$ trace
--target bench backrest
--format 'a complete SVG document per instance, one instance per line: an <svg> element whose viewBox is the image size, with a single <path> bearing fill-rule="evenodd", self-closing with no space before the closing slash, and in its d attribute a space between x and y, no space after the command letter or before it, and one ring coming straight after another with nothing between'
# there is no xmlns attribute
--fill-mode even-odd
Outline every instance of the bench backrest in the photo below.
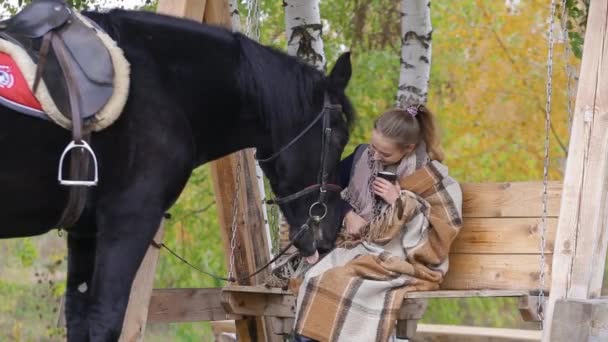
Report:
<svg viewBox="0 0 608 342"><path fill-rule="evenodd" d="M543 186L542 182L511 182L509 183L479 183L463 184L463 208L464 226L452 246L450 254L450 269L441 288L447 290L501 289L508 290L520 289L529 290L538 289L540 269L540 242ZM561 182L550 182L548 188L548 213L545 254L545 289L549 289L552 258L562 187Z"/></svg>

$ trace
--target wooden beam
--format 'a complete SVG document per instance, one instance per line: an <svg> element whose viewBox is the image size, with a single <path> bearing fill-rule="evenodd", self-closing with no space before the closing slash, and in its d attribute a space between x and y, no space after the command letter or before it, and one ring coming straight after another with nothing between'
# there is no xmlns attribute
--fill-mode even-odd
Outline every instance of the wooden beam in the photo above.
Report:
<svg viewBox="0 0 608 342"><path fill-rule="evenodd" d="M205 10L204 17L204 22L210 24L221 26L231 29L231 20L229 8L228 1L224 0L207 0L207 6Z"/></svg>
<svg viewBox="0 0 608 342"><path fill-rule="evenodd" d="M472 217L492 218L503 217L540 217L542 213L542 199L543 187L542 182L512 182L508 183L470 183L462 184L463 198L463 217L467 218ZM549 197L548 206L548 215L551 217L557 217L559 212L559 207L562 187L560 182L549 182L548 193Z"/></svg>
<svg viewBox="0 0 608 342"><path fill-rule="evenodd" d="M157 13L187 18L200 22L203 20L203 16L205 12L206 4L207 0L159 0L157 7Z"/></svg>
<svg viewBox="0 0 608 342"><path fill-rule="evenodd" d="M551 287L551 294L547 307L543 341L553 341L552 319L556 301L563 299L584 299L595 298L600 295L606 257L607 235L608 177L608 78L604 71L608 69L608 3L604 0L592 0L590 4L580 76L570 141L563 193L555 245L553 265L554 271Z"/></svg>
<svg viewBox="0 0 608 342"><path fill-rule="evenodd" d="M554 311L552 328L551 329L552 342L591 341L608 341L608 299L590 299L586 300L572 299L561 299L556 301Z"/></svg>
<svg viewBox="0 0 608 342"><path fill-rule="evenodd" d="M540 271L539 262L539 256L534 254L458 254L450 255L450 268L440 288L447 290L473 290L478 289L517 290L515 289L528 290L538 288ZM551 255L546 255L545 274L548 280L550 278ZM545 282L545 290L549 290L549 282Z"/></svg>
<svg viewBox="0 0 608 342"><path fill-rule="evenodd" d="M541 218L465 218L463 227L453 243L449 254L540 254L540 245L541 231L540 226L541 222ZM547 230L545 234L546 242L546 246L545 250L547 254L552 254L557 224L557 218L549 218L547 221Z"/></svg>
<svg viewBox="0 0 608 342"><path fill-rule="evenodd" d="M441 298L466 298L489 297L523 297L528 295L530 291L528 290L440 290L436 291L411 292L406 294L406 298L416 299L418 298L422 299Z"/></svg>
<svg viewBox="0 0 608 342"><path fill-rule="evenodd" d="M150 301L150 307L148 313L148 321L158 323L198 322L205 321L220 321L241 318L234 315L228 314L224 309L221 302L221 288L199 288L195 289L158 289L154 290L153 295Z"/></svg>
<svg viewBox="0 0 608 342"><path fill-rule="evenodd" d="M122 332L119 341L122 342L134 342L143 341L144 336L147 323L149 305L152 294L156 267L159 256L160 250L154 246L150 246L137 272L132 285L129 301L123 322ZM164 225L162 221L154 238L155 241L162 242L164 234Z"/></svg>
<svg viewBox="0 0 608 342"><path fill-rule="evenodd" d="M427 341L473 342L527 342L540 341L541 335L541 331L537 330L509 329L466 326L441 325L430 324L419 324L417 331L416 338Z"/></svg>
<svg viewBox="0 0 608 342"><path fill-rule="evenodd" d="M226 311L232 314L247 316L261 316L284 317L289 318L294 317L296 302L296 297L292 294L287 295L283 294L267 292L268 293L258 292L247 292L231 291L229 288L222 291L222 302Z"/></svg>
<svg viewBox="0 0 608 342"><path fill-rule="evenodd" d="M253 153L251 149L235 153L211 163L211 171L221 227L227 265L230 265L230 255L234 252L234 273L238 278L254 272L260 267L267 263L270 257L263 216L261 209L261 197L258 190ZM282 339L271 331L271 321L260 318L250 318L236 321L237 333L239 341L281 341ZM232 27L227 0L207 0L203 22L228 28ZM238 216L236 242L235 251L231 249L233 208L233 204L236 192L237 177L240 184L237 207ZM251 279L244 279L238 284L261 284L270 273L267 269ZM236 169L239 163L241 168L238 174Z"/></svg>
<svg viewBox="0 0 608 342"><path fill-rule="evenodd" d="M415 338L426 341L441 342L447 341L454 342L531 342L540 341L541 337L541 331L537 330L512 329L479 327L430 324L418 324ZM218 322L212 322L213 332L217 339L222 333L229 334L235 333L234 321L222 321ZM216 341L224 341L219 339Z"/></svg>

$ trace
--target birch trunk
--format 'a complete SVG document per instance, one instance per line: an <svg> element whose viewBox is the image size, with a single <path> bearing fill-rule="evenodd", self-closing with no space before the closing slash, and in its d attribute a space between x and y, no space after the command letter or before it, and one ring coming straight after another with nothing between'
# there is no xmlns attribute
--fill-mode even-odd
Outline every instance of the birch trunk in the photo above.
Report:
<svg viewBox="0 0 608 342"><path fill-rule="evenodd" d="M228 0L228 7L231 19L231 25L233 32L240 32L241 30L240 13L238 9L238 5L237 0Z"/></svg>
<svg viewBox="0 0 608 342"><path fill-rule="evenodd" d="M397 106L404 107L410 104L426 104L428 93L428 86L430 75L432 43L432 31L430 11L430 0L402 0L401 33L401 40L402 44L400 64L400 75L398 92L397 97Z"/></svg>
<svg viewBox="0 0 608 342"><path fill-rule="evenodd" d="M326 62L322 37L322 25L320 17L319 0L284 0L286 31L288 44L287 49L288 54L295 56L314 66L321 71L325 71Z"/></svg>

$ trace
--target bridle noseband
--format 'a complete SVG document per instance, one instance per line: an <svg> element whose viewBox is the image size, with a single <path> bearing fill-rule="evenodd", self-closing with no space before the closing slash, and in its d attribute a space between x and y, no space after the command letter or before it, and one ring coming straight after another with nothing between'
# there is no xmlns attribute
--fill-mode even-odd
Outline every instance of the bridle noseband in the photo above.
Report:
<svg viewBox="0 0 608 342"><path fill-rule="evenodd" d="M255 159L261 164L273 161L291 147L307 133L321 118L323 123L320 168L317 180L317 183L295 193L282 197L277 197L266 202L268 204L284 204L295 200L301 197L319 191L319 199L309 207L309 217L306 223L301 227L294 237L292 241L294 241L300 236L302 232L310 228L310 223L318 224L326 217L328 210L326 202L327 198L327 192L330 191L339 193L343 190L339 185L333 184L328 184L327 162L332 132L330 125L331 113L334 111L342 112L342 106L331 103L327 94L325 94L323 107L321 111L310 124L303 129L300 133L281 148L270 156L266 158Z"/></svg>

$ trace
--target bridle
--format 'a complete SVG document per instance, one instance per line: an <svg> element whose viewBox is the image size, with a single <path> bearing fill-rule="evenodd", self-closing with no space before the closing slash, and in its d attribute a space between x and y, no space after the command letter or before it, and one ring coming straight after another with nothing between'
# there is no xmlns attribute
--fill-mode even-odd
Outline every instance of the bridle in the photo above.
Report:
<svg viewBox="0 0 608 342"><path fill-rule="evenodd" d="M304 196L318 191L319 195L318 200L309 207L309 217L306 223L302 225L294 237L292 243L300 236L302 232L310 228L311 223L319 224L326 216L328 212L327 203L326 205L328 191L339 193L343 190L339 185L328 183L327 162L332 132L330 125L331 112L342 112L342 106L338 104L332 104L327 94L325 94L323 108L311 123L303 129L300 133L281 148L270 156L266 158L256 158L260 164L270 162L276 159L284 152L294 145L298 141L320 120L322 120L323 126L322 132L321 159L319 173L317 179L317 184L312 185L289 195L268 200L266 203L272 205L285 204Z"/></svg>
<svg viewBox="0 0 608 342"><path fill-rule="evenodd" d="M268 204L273 204L277 205L291 202L301 197L318 191L319 195L318 200L309 207L309 217L306 222L302 225L287 246L284 247L281 251L265 264L252 273L239 277L220 277L204 271L190 263L163 243L156 243L154 240L151 244L158 248L164 248L184 263L200 272L208 275L220 280L235 282L248 279L258 274L268 267L282 256L292 247L294 243L303 233L311 228L311 224L318 228L319 223L326 217L328 210L326 203L328 191L340 193L342 189L339 185L328 183L327 160L332 132L330 125L331 113L335 111L342 113L342 109L341 105L335 105L330 102L326 93L325 95L323 108L316 118L295 137L280 149L269 157L261 159L256 158L259 163L267 163L275 160L280 154L284 152L292 146L308 132L319 120L323 119L323 130L321 152L321 160L317 183L292 194L282 197L278 197L267 201ZM320 209L322 214L314 214L316 208ZM316 234L313 240L313 245L316 250Z"/></svg>

